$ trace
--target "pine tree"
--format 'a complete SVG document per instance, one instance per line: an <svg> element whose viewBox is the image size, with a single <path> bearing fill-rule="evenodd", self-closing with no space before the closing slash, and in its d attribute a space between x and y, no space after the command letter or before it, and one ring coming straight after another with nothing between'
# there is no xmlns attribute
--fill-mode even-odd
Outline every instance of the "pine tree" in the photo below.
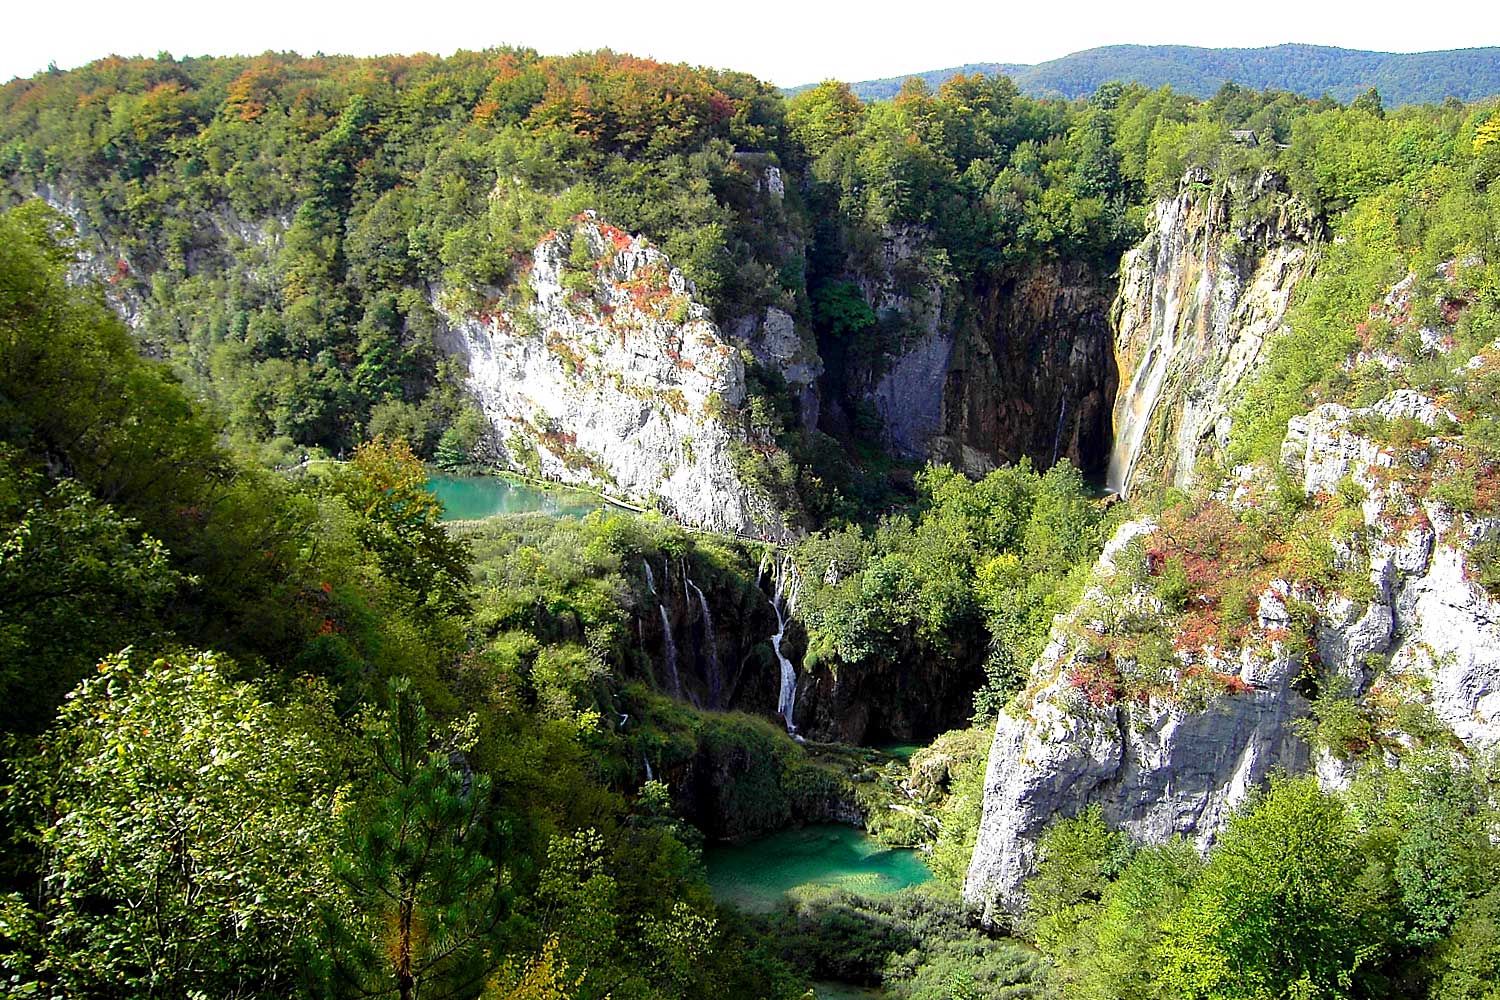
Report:
<svg viewBox="0 0 1500 1000"><path fill-rule="evenodd" d="M488 781L462 767L462 754L472 746L472 725L458 728L445 740L437 740L419 697L404 678L392 683L389 709L366 724L372 744L370 792L362 807L351 810L334 871L348 892L342 904L325 914L326 939L311 967L330 995L430 1000L475 993L493 969L488 948L508 913L509 891L493 860L485 852Z"/></svg>

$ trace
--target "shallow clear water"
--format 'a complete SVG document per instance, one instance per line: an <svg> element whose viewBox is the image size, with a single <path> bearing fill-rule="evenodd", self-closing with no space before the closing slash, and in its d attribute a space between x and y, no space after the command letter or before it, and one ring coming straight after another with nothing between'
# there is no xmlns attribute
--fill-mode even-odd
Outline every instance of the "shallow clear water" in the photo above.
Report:
<svg viewBox="0 0 1500 1000"><path fill-rule="evenodd" d="M600 507L602 502L590 494L565 490L544 490L513 479L495 476L460 476L435 474L428 480L427 489L436 495L445 507L444 520L473 520L500 514L543 512L565 517L580 517Z"/></svg>
<svg viewBox="0 0 1500 1000"><path fill-rule="evenodd" d="M838 888L869 895L885 894L927 881L932 876L918 851L885 848L860 830L843 825L821 824L782 832L752 843L708 847L705 852L709 883L717 900L754 913L773 910L791 890Z"/></svg>

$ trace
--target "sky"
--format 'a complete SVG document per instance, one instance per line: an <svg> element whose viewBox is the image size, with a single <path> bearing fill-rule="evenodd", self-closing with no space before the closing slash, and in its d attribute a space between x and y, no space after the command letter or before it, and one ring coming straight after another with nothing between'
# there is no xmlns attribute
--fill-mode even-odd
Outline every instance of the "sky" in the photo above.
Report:
<svg viewBox="0 0 1500 1000"><path fill-rule="evenodd" d="M489 0L372 0L359 4L296 0L136 0L67 0L57 5L27 0L6 14L0 38L0 81L33 75L53 63L66 70L106 55L200 55L255 54L268 50L364 55L426 51L441 54L500 45L529 46L549 55L607 47L660 60L745 70L782 87L831 78L850 81L893 76L975 62L1034 63L1099 45L1126 43L1250 47L1293 41L1393 52L1500 45L1500 9L1490 0L1449 0L1439 16L1383 16L1369 0L1258 0L1257 4L1076 0L1067 3L935 0L868 0L859 4L813 0L740 0L732 3L674 0Z"/></svg>

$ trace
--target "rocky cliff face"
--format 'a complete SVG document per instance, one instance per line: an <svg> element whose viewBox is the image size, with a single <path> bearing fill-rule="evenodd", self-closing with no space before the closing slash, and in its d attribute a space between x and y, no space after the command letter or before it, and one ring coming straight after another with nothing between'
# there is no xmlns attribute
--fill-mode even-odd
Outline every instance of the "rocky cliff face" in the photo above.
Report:
<svg viewBox="0 0 1500 1000"><path fill-rule="evenodd" d="M983 822L964 891L994 911L1016 912L1024 903L1023 882L1034 866L1036 841L1050 821L1098 803L1107 821L1150 843L1181 833L1206 848L1232 809L1274 769L1316 770L1325 784L1346 782L1350 764L1327 746L1314 752L1306 741L1310 695L1354 698L1376 741L1407 741L1399 718L1419 706L1470 746L1500 742L1500 605L1475 580L1469 552L1500 525L1451 510L1428 492L1421 473L1434 454L1461 446L1435 435L1424 450L1402 452L1373 440L1360 430L1375 421L1412 418L1432 431L1443 415L1432 400L1404 389L1361 411L1329 404L1291 422L1282 461L1310 496L1315 539L1334 539L1333 576L1315 580L1280 574L1255 594L1253 619L1231 636L1194 641L1191 605L1181 617L1166 610L1151 579L1177 537L1150 522L1126 524L1107 548L1092 589L1076 609L1057 623L1052 642L1032 670L1029 688L999 719L986 777ZM1263 476L1248 468L1208 503L1240 513L1269 503ZM1151 647L1152 635L1173 637L1171 645Z"/></svg>
<svg viewBox="0 0 1500 1000"><path fill-rule="evenodd" d="M1430 493L1432 452L1460 452L1460 443L1434 436L1427 450L1406 452L1374 442L1357 430L1373 417L1388 420L1409 418L1430 429L1448 415L1431 399L1411 390L1399 390L1372 407L1353 410L1330 403L1291 421L1282 452L1283 465L1302 480L1309 494L1327 494L1349 481L1366 494L1360 508L1369 536L1369 576L1375 593L1367 603L1333 602L1321 614L1315 642L1320 661L1346 670L1354 693L1404 690L1415 677L1421 690L1403 693L1428 705L1439 722L1468 744L1488 745L1500 742L1500 604L1478 584L1470 553L1476 543L1500 536L1500 521L1463 514Z"/></svg>
<svg viewBox="0 0 1500 1000"><path fill-rule="evenodd" d="M1200 458L1222 457L1242 380L1254 369L1266 340L1281 328L1296 285L1312 271L1316 242L1313 228L1273 175L1264 174L1248 187L1212 181L1206 173L1193 172L1184 179L1178 196L1158 202L1145 240L1121 260L1119 291L1111 311L1120 388L1113 405L1114 442L1107 474L1108 486L1123 494L1137 473L1181 486L1187 485Z"/></svg>
<svg viewBox="0 0 1500 1000"><path fill-rule="evenodd" d="M1109 449L1109 408L1117 387L1107 319L1108 277L1089 265L1073 262L1040 262L1024 266L975 290L950 359L944 390L941 436L933 440L933 455L973 474L1026 457L1042 469L1064 458L1087 472L1101 467Z"/></svg>
<svg viewBox="0 0 1500 1000"><path fill-rule="evenodd" d="M817 428L821 405L818 382L824 371L823 362L811 337L800 330L791 314L777 306L768 306L761 315L742 318L733 325L736 338L747 344L756 361L779 374L786 382L796 401L802 427Z"/></svg>
<svg viewBox="0 0 1500 1000"><path fill-rule="evenodd" d="M1111 656L1100 643L1114 626L1113 616L1140 613L1151 619L1160 609L1145 590L1110 595L1103 584L1128 569L1119 563L1143 557L1129 542L1151 535L1156 525L1146 522L1123 525L1107 549L1097 570L1101 581L1068 620L1060 625L1032 672L1031 685L1018 703L1001 713L987 768L981 828L965 887L965 896L994 910L1018 911L1024 902L1022 883L1034 867L1036 842L1049 823L1097 802L1109 823L1144 841L1159 842L1181 833L1206 846L1233 808L1276 767L1304 768L1309 751L1289 723L1308 714L1307 702L1291 687L1302 665L1281 643L1213 656L1189 680L1187 664L1165 666L1172 691L1150 690L1123 699L1100 678ZM1273 600L1261 625L1268 630L1280 626ZM1146 670L1142 663L1130 663L1126 671Z"/></svg>
<svg viewBox="0 0 1500 1000"><path fill-rule="evenodd" d="M794 307L788 295L782 301L727 321L724 326L741 342L747 345L754 360L783 378L797 404L801 426L810 429L817 428L821 409L819 381L824 373L824 365L811 330L799 325L793 315ZM785 209L786 179L778 166L764 161L759 154L739 154L740 161L756 178L747 210L775 243L784 260L805 263L808 250L805 238Z"/></svg>
<svg viewBox="0 0 1500 1000"><path fill-rule="evenodd" d="M77 232L77 260L70 269L69 281L98 285L108 302L137 337L143 352L156 357L165 355L165 345L177 335L177 318L166 314L151 292L151 278L164 262L159 259L140 259L122 247L103 226L97 225L74 186L40 184L26 191L66 217ZM228 203L190 212L192 238L180 250L182 271L189 276L222 274L231 271L248 259L254 266L253 272L242 276L251 285L274 271L275 257L292 222L291 213L254 220L242 219Z"/></svg>
<svg viewBox="0 0 1500 1000"><path fill-rule="evenodd" d="M519 288L472 313L457 311L438 293L433 304L446 316L445 348L467 362L467 386L490 421L495 452L507 467L561 481L593 486L646 503L657 503L687 523L718 530L781 539L789 532L769 499L746 483L736 468L736 454L747 459L771 445L748 438L737 413L745 398L745 367L738 351L695 300L693 286L660 251L586 214L568 232L552 233L537 246Z"/></svg>
<svg viewBox="0 0 1500 1000"><path fill-rule="evenodd" d="M946 316L947 288L926 264L927 232L917 225L887 227L873 260L849 264L849 276L878 318L894 349L878 360L877 370L843 372L851 391L869 404L880 418L884 446L893 454L910 459L926 458L932 438L940 431L944 382L954 339L951 314Z"/></svg>
<svg viewBox="0 0 1500 1000"><path fill-rule="evenodd" d="M864 663L859 669L840 672L823 663L813 672L801 671L796 719L800 730L811 739L860 745L929 740L972 714L974 692L983 682L982 670L977 666L968 670L942 669L915 658L895 658Z"/></svg>
<svg viewBox="0 0 1500 1000"><path fill-rule="evenodd" d="M1063 457L1086 469L1102 466L1109 444L1109 403L1114 393L1113 362L1109 347L1107 277L1084 264L1048 262L1024 265L969 288L958 288L926 262L930 247L920 227L906 226L887 231L874 264L853 271L853 278L885 327L899 331L891 348L879 361L879 371L865 374L858 392L880 415L887 448L905 458L945 461L975 476L1026 456L1043 468Z"/></svg>

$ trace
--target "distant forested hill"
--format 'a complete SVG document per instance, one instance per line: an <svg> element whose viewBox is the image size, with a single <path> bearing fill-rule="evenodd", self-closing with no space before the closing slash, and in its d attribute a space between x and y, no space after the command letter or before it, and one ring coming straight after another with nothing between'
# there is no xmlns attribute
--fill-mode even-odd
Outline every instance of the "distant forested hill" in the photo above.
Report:
<svg viewBox="0 0 1500 1000"><path fill-rule="evenodd" d="M1107 81L1137 82L1153 88L1163 85L1201 97L1211 96L1226 80L1257 89L1276 88L1316 97L1326 94L1346 103L1372 86L1378 89L1387 106L1439 102L1450 96L1470 101L1500 93L1500 47L1413 53L1384 53L1299 44L1286 44L1272 47L1244 49L1218 49L1183 46L1116 45L1091 49L1034 65L979 63L915 74L934 87L957 73L1010 76L1025 94L1036 97L1060 96L1070 98L1087 95ZM851 89L864 100L879 100L895 96L905 76L854 83Z"/></svg>

